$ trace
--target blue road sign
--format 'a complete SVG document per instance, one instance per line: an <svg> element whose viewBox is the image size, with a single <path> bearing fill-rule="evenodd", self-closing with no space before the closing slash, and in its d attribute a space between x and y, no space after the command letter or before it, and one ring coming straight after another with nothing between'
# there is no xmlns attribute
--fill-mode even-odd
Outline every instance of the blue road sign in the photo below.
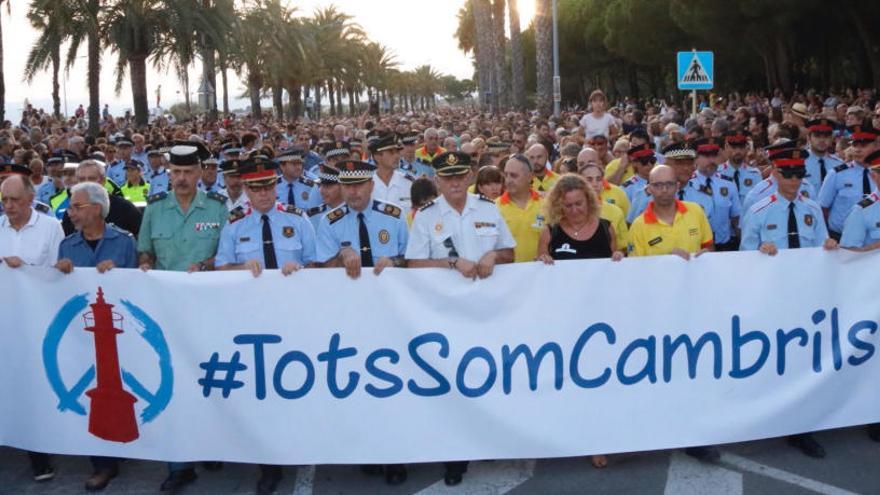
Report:
<svg viewBox="0 0 880 495"><path fill-rule="evenodd" d="M714 52L705 52L687 51L687 52L677 52L677 74L678 88L682 90L699 90L712 89L714 85Z"/></svg>

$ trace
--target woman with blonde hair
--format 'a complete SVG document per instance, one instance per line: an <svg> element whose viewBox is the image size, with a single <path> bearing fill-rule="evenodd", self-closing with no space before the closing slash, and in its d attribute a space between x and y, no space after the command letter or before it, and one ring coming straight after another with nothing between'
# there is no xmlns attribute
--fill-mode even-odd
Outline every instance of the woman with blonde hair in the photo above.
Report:
<svg viewBox="0 0 880 495"><path fill-rule="evenodd" d="M618 262L625 254L617 247L616 234L609 221L601 218L601 206L598 196L583 177L575 174L564 174L551 189L545 200L545 215L547 225L542 232L539 241L537 260L550 264L556 260L608 258Z"/></svg>

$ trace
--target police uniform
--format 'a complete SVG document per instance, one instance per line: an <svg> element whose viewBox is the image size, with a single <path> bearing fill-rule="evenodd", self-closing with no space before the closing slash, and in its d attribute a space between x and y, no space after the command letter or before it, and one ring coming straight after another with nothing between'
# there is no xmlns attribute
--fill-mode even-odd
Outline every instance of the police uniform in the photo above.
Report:
<svg viewBox="0 0 880 495"><path fill-rule="evenodd" d="M845 221L840 242L841 247L850 248L864 248L880 241L880 194L873 192L857 203L850 212ZM866 165L876 174L880 169L880 150L872 153L865 158Z"/></svg>
<svg viewBox="0 0 880 495"><path fill-rule="evenodd" d="M122 183L125 181L125 167L126 163L123 159L119 159L107 165L106 170L106 177L120 185Z"/></svg>
<svg viewBox="0 0 880 495"><path fill-rule="evenodd" d="M634 197L638 191L643 190L647 185L647 180L638 175L634 175L627 180L622 182L620 187L622 188L627 197L628 201L632 204L634 200Z"/></svg>
<svg viewBox="0 0 880 495"><path fill-rule="evenodd" d="M237 212L245 212L250 206L250 205L247 195L242 191L238 198L234 199L227 195L226 206L230 213ZM238 176L238 166L240 162L237 158L224 160L220 165L220 172L224 177L224 182L226 182L226 177L234 176Z"/></svg>
<svg viewBox="0 0 880 495"><path fill-rule="evenodd" d="M690 180L676 193L676 200L696 203L702 207L706 216L711 219L714 212L714 199L711 191L697 181L695 173ZM628 223L633 223L637 217L643 213L652 199L646 187L635 193L635 198L626 219Z"/></svg>
<svg viewBox="0 0 880 495"><path fill-rule="evenodd" d="M170 191L170 175L165 167L161 167L155 171L148 167L148 168L144 175L145 180L150 184L150 187L148 195L150 196Z"/></svg>
<svg viewBox="0 0 880 495"><path fill-rule="evenodd" d="M828 233L819 204L799 193L793 201L788 200L777 191L764 198L754 205L745 219L742 230L741 250L757 250L763 243L770 242L780 249L822 246L828 237ZM804 159L807 153L803 150L792 148L778 153L771 157L775 167L783 173L800 173L803 178L806 174Z"/></svg>
<svg viewBox="0 0 880 495"><path fill-rule="evenodd" d="M137 251L134 236L130 233L108 222L105 227L103 236L94 248L82 237L82 233L78 231L66 237L61 243L59 249L59 259L70 259L74 267L95 267L99 263L106 260L112 260L115 266L121 268L137 268Z"/></svg>
<svg viewBox="0 0 880 495"><path fill-rule="evenodd" d="M276 188L276 195L279 202L290 205L294 205L304 210L307 210L320 204L320 193L317 186L313 180L302 176L292 181L280 176ZM301 150L289 150L278 157L278 162L293 161L303 162L303 155Z"/></svg>
<svg viewBox="0 0 880 495"><path fill-rule="evenodd" d="M285 263L292 262L304 266L315 262L315 231L303 212L299 207L277 203L266 212L259 212L250 207L246 210L236 210L230 216L229 223L222 229L215 262L218 267L230 264L242 264L250 260L258 260L262 266L271 269L282 268ZM275 180L274 167L264 167L258 172L255 162L243 161L239 170L244 181L249 184L258 184L262 181L272 185Z"/></svg>
<svg viewBox="0 0 880 495"><path fill-rule="evenodd" d="M832 237L839 238L846 217L852 209L864 196L877 191L877 187L870 178L868 168L856 162L850 162L837 166L828 173L819 192L818 201L822 209L829 209L828 224ZM876 141L878 135L876 131L868 126L853 126L849 128L854 142L871 142Z"/></svg>
<svg viewBox="0 0 880 495"><path fill-rule="evenodd" d="M197 190L188 210L184 213L179 204L175 192L161 193L148 198L148 205L144 213L138 243L138 251L152 254L155 258L155 268L161 270L186 271L191 265L215 257L221 230L226 223L228 212L225 206L226 198L221 195ZM194 143L174 146L170 152L171 164L179 166L200 166L200 158L204 156L203 145Z"/></svg>
<svg viewBox="0 0 880 495"><path fill-rule="evenodd" d="M414 155L413 161L408 161L402 155L399 167L403 172L416 178L423 176L433 178L435 174L434 170L430 163L419 159ZM419 134L411 132L400 137L401 143L405 146L414 146L419 142Z"/></svg>
<svg viewBox="0 0 880 495"><path fill-rule="evenodd" d="M218 173L215 182L210 185L205 184L201 178L198 182L197 187L201 190L207 192L212 192L226 196L226 190L223 175L224 174ZM203 167L219 167L219 159L212 157L203 161Z"/></svg>
<svg viewBox="0 0 880 495"><path fill-rule="evenodd" d="M325 165L320 165L317 180L320 189L321 185L335 184L339 184L339 170ZM321 219L325 214L339 205L333 206L323 203L320 205L309 209L306 213L316 232L317 232Z"/></svg>
<svg viewBox="0 0 880 495"><path fill-rule="evenodd" d="M741 205L735 184L716 173L711 176L706 176L697 171L693 180L700 191L710 195L712 199L712 212L707 214L713 234L713 240L717 251L737 250L739 244L738 239L734 239L733 220L741 217ZM720 152L720 146L712 138L704 138L694 142L698 155L715 156Z"/></svg>
<svg viewBox="0 0 880 495"><path fill-rule="evenodd" d="M515 248L516 243L503 217L493 201L481 196L468 194L464 207L461 213L452 207L442 195L421 208L413 221L412 229L406 251L406 258L415 260L426 259L463 258L477 263L486 253L495 250ZM438 176L446 176L467 173L470 169L470 155L458 152L449 152L437 156L432 163Z"/></svg>
<svg viewBox="0 0 880 495"><path fill-rule="evenodd" d="M349 247L361 255L362 266L373 266L382 257L401 259L407 245L408 235L406 218L399 206L372 199L366 208L359 213L345 204L329 211L320 219L317 237L317 261L324 264L339 254L342 248ZM347 160L340 163L339 180L341 184L357 184L371 180L376 167L363 161ZM365 230L360 226L365 225Z"/></svg>
<svg viewBox="0 0 880 495"><path fill-rule="evenodd" d="M749 193L754 188L764 179L760 170L744 162L738 167L732 164L728 161L719 165L717 173L721 178L731 182L735 185L741 205Z"/></svg>
<svg viewBox="0 0 880 495"><path fill-rule="evenodd" d="M37 188L36 195L36 199L40 202L48 205L51 198L53 196L59 191L50 175L46 181ZM61 154L55 154L47 159L46 164L47 169L51 166L59 165L63 166L66 158Z"/></svg>
<svg viewBox="0 0 880 495"><path fill-rule="evenodd" d="M399 170L394 170L387 185L377 174L373 174L373 185L372 199L399 206L403 213L405 218L409 216L409 213L412 207L411 200L411 190L414 177ZM390 149L400 149L401 147L397 140L395 135L391 134L378 136L370 143L369 148L371 154L376 153Z"/></svg>
<svg viewBox="0 0 880 495"><path fill-rule="evenodd" d="M808 154L805 163L807 173L806 180L809 181L815 191L819 191L829 171L843 164L843 160L826 150L825 154L821 156L817 155L809 146L807 149ZM824 118L807 121L806 126L809 133L824 136L831 136L833 132L836 122L830 119Z"/></svg>

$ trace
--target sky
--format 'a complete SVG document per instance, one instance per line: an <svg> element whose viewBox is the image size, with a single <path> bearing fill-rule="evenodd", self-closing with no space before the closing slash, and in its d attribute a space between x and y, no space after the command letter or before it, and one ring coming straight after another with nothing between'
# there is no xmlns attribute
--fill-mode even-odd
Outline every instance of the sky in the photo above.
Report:
<svg viewBox="0 0 880 495"><path fill-rule="evenodd" d="M363 27L371 40L384 44L394 54L402 69L407 70L428 63L439 72L469 79L473 74L472 58L459 50L454 35L457 25L457 12L466 0L307 0L288 0L288 5L296 7L300 16L309 16L317 8L334 5L341 11L353 16L353 20ZM28 53L37 35L26 20L26 0L13 1L11 18L3 10L2 15L7 118L18 119L26 99L36 106L51 111L51 75L47 72L40 73L30 84L23 81L22 76ZM83 45L78 61L65 77L62 71L62 112L65 112L65 91L67 113L72 114L80 104L87 108L88 100L85 49ZM132 107L130 85L127 77L119 96L114 93L116 55L106 52L102 61L101 102L109 104L112 113L119 114ZM184 100L184 92L174 72L159 72L148 66L147 80L150 109L155 106L155 91L161 84L161 104L166 108ZM230 105L234 108L244 107L248 103L243 99L234 99L245 90L239 80L234 76L230 78ZM521 25L525 28L533 16L535 0L518 0ZM190 70L190 92L197 91L201 69L198 63Z"/></svg>

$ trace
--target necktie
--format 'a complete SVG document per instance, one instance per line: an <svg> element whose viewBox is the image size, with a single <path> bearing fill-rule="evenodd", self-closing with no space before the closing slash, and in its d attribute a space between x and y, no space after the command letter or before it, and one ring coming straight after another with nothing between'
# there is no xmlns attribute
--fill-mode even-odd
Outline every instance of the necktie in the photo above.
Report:
<svg viewBox="0 0 880 495"><path fill-rule="evenodd" d="M739 191L740 187L739 174L739 170L737 167L734 172L733 176L733 180L738 191Z"/></svg>
<svg viewBox="0 0 880 495"><path fill-rule="evenodd" d="M287 205L295 205L295 201L294 188L293 182L288 184Z"/></svg>
<svg viewBox="0 0 880 495"><path fill-rule="evenodd" d="M277 269L278 267L274 246L268 215L264 214L262 216L262 232L263 250L265 265L265 269Z"/></svg>
<svg viewBox="0 0 880 495"><path fill-rule="evenodd" d="M361 263L362 267L373 267L373 256L372 258L369 235L364 219L364 214L361 212L357 214L359 226L359 233L360 249Z"/></svg>
<svg viewBox="0 0 880 495"><path fill-rule="evenodd" d="M824 158L819 157L818 161L820 168L820 178L823 183L827 173Z"/></svg>
<svg viewBox="0 0 880 495"><path fill-rule="evenodd" d="M868 169L865 167L863 167L863 178L862 183L863 191L863 195L867 195L871 193L870 183L869 178Z"/></svg>
<svg viewBox="0 0 880 495"><path fill-rule="evenodd" d="M684 192L683 188L679 190L678 195L678 199L680 200L684 200Z"/></svg>
<svg viewBox="0 0 880 495"><path fill-rule="evenodd" d="M706 184L707 190L711 190L711 177L707 177L706 182Z"/></svg>
<svg viewBox="0 0 880 495"><path fill-rule="evenodd" d="M800 242L797 221L795 210L795 205L793 202L789 204L788 227L788 248L800 248Z"/></svg>

